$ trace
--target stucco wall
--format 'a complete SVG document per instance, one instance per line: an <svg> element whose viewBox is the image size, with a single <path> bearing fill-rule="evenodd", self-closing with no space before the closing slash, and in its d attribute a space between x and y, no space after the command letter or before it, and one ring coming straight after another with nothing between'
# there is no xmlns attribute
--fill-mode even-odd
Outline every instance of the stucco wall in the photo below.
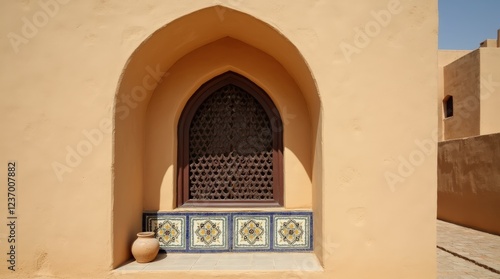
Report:
<svg viewBox="0 0 500 279"><path fill-rule="evenodd" d="M443 113L443 104L440 108L440 123L443 136L442 139L447 140L480 135L495 133L500 131L500 126L498 122L500 115L498 108L500 104L500 82L499 84L500 76L500 48L490 44L488 47L482 47L468 53L464 51L440 51L439 56L439 87L441 98L441 102L448 94L454 97L454 115L448 118L444 118Z"/></svg>
<svg viewBox="0 0 500 279"><path fill-rule="evenodd" d="M444 116L443 111L443 105L442 103L444 98L446 97L444 87L444 67L453 62L459 58L471 52L467 50L438 50L438 91L439 93L436 101L439 105L438 106L438 131L439 139L441 142L444 138L443 123Z"/></svg>
<svg viewBox="0 0 500 279"><path fill-rule="evenodd" d="M453 108L454 112L453 116L443 119L443 124L444 140L480 135L480 131L480 83L480 50L476 49L444 67L444 92L443 97L449 95L453 96Z"/></svg>
<svg viewBox="0 0 500 279"><path fill-rule="evenodd" d="M320 180L308 177L312 170L308 161L313 159L315 168L322 168L322 144L302 145L309 140L322 133L318 124L320 117L320 105L318 92L310 71L295 46L276 30L259 20L235 10L217 6L199 10L184 16L159 29L135 50L124 69L117 94L115 141L114 225L113 235L114 267L130 258L128 247L141 224L140 216L130 213L130 205L140 206L145 210L170 210L176 208L173 198L175 194L173 181L176 157L176 132L178 117L190 95L203 83L224 71L231 70L241 73L269 92L279 110L284 122L285 164L285 206L282 210L311 207L310 192L322 198L322 185L313 182ZM159 71L162 76L157 87L145 83L155 77ZM315 222L315 231L321 236L322 222ZM315 213L320 214L321 207L317 203L312 206ZM129 105L127 101L135 96L140 101ZM300 130L300 139L296 136ZM215 211L220 209L210 208Z"/></svg>
<svg viewBox="0 0 500 279"><path fill-rule="evenodd" d="M44 1L1 1L0 8L2 18L0 48L0 108L4 133L0 147L1 158L18 161L17 253L16 272L9 271L5 259L0 261L1 278L189 278L200 276L207 278L274 278L282 276L300 276L304 278L435 278L436 146L428 143L437 129L437 2L433 0L366 0L354 5L349 1L334 0L267 1L209 0L81 1L48 0ZM228 36L240 41L272 57L289 75L301 93L309 114L309 124L304 118L302 125L309 126L312 145L306 155L296 155L295 164L306 186L306 195L311 196L315 225L315 251L325 270L317 273L256 271L248 272L180 272L119 273L111 271L130 257L130 245L141 226L141 213L150 201L145 193L146 169L147 116L152 94L175 63L198 48ZM253 75L255 82L273 92L273 83ZM8 238L7 225L0 228L1 240ZM289 199L299 206L302 197L295 193ZM214 68L203 75L206 79L217 72ZM295 107L299 97L285 100ZM0 173L0 179L6 181L7 169ZM7 221L4 207L0 212L0 218ZM2 256L8 247L1 241ZM305 114L301 107L296 115Z"/></svg>
<svg viewBox="0 0 500 279"><path fill-rule="evenodd" d="M480 48L480 62L481 80L480 91L481 89L480 98L481 107L480 118L480 135L496 133L500 132L500 85L500 47L493 47L491 48Z"/></svg>
<svg viewBox="0 0 500 279"><path fill-rule="evenodd" d="M500 134L484 135L470 138L439 142L438 168L438 218L444 220L469 227L500 235L500 180Z"/></svg>

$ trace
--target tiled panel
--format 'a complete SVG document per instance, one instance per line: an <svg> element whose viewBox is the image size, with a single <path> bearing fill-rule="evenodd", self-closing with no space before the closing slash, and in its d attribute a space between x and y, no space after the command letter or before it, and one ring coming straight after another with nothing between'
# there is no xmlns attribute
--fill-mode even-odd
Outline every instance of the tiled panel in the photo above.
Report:
<svg viewBox="0 0 500 279"><path fill-rule="evenodd" d="M190 233L189 237L190 241L189 248L191 250L204 250L208 251L213 250L229 250L229 241L228 214L222 215L203 215L195 216L191 215L189 218L190 222Z"/></svg>
<svg viewBox="0 0 500 279"><path fill-rule="evenodd" d="M233 215L233 249L238 250L249 250L270 249L270 216L260 215Z"/></svg>
<svg viewBox="0 0 500 279"><path fill-rule="evenodd" d="M311 219L309 215L300 216L294 215L275 215L273 220L274 226L274 249L305 249L307 250L311 249Z"/></svg>
<svg viewBox="0 0 500 279"><path fill-rule="evenodd" d="M144 213L144 219L143 230L148 231L153 231L160 242L160 248L165 251L174 252L200 253L207 252L247 252L251 251L274 252L311 251L313 246L313 226L312 211L252 212L177 212L162 212Z"/></svg>
<svg viewBox="0 0 500 279"><path fill-rule="evenodd" d="M186 250L186 216L174 215L161 215L157 216L156 214L151 216L145 215L145 230L155 232L155 237L159 240L160 244L160 248L163 250Z"/></svg>

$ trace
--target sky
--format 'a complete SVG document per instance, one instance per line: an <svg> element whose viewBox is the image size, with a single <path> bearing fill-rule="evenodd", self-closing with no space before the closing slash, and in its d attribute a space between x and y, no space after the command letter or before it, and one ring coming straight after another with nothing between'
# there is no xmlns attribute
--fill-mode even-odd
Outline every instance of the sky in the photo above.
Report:
<svg viewBox="0 0 500 279"><path fill-rule="evenodd" d="M500 0L439 0L439 49L471 50L479 47L479 43L487 39L497 39L497 30L500 29Z"/></svg>

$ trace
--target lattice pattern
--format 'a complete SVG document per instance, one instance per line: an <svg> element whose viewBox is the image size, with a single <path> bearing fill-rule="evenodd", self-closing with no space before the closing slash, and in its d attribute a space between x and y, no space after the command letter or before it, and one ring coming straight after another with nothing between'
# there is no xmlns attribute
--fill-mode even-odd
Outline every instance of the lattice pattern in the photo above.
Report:
<svg viewBox="0 0 500 279"><path fill-rule="evenodd" d="M273 200L273 140L271 123L265 111L256 99L239 87L232 85L226 85L208 97L198 109L194 116L189 129L189 193L190 199L197 200Z"/></svg>

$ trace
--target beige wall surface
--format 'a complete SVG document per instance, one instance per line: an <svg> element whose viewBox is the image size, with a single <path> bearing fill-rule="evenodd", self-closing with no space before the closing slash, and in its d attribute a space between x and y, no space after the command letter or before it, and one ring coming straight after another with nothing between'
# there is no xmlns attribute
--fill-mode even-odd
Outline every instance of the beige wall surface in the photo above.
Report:
<svg viewBox="0 0 500 279"><path fill-rule="evenodd" d="M453 108L454 112L453 117L443 118L443 128L444 140L480 135L480 130L480 52L477 48L476 50L471 52L449 64L444 67L444 87L443 98L449 95L453 96Z"/></svg>
<svg viewBox="0 0 500 279"><path fill-rule="evenodd" d="M480 62L481 80L480 91L481 89L480 98L480 134L482 135L496 133L500 132L500 55L500 48L494 47L496 48L480 48Z"/></svg>
<svg viewBox="0 0 500 279"><path fill-rule="evenodd" d="M492 48L492 47L496 48L497 46L497 39L488 39L480 43L480 47L483 48Z"/></svg>
<svg viewBox="0 0 500 279"><path fill-rule="evenodd" d="M435 278L436 155L437 107L437 0L366 0L356 5L342 0L290 1L189 0L183 1L147 0L143 1L47 0L43 1L1 1L0 11L3 22L0 26L0 71L0 123L4 130L0 150L3 161L17 160L16 217L16 272L9 271L7 262L9 227L0 226L0 278L190 278L274 278L288 276L309 278ZM289 120L298 127L289 131L287 168L295 172L285 182L285 191L295 189L287 199L294 208L312 208L314 216L314 251L325 269L321 272L219 271L119 272L112 270L130 258L130 246L137 231L141 230L141 215L145 208L171 209L168 184L173 182L168 164L152 167L150 143L155 143L154 123L156 101L175 100L181 106L198 86L227 68L242 73L267 91L278 105L284 105L298 117ZM192 59L220 43L221 39L231 41L217 46L223 48L235 43L227 57L221 57L221 51L199 63L194 76L180 77ZM164 133L169 133L182 108L174 107L167 113ZM160 202L148 191L151 181L160 181ZM0 219L7 221L7 207L1 202ZM239 50L260 60L241 58ZM299 184L304 184L304 201L300 200ZM7 182L6 163L0 179ZM166 149L173 150L175 144L169 141ZM284 96L280 89L286 89L290 96ZM296 140L299 131L307 131ZM182 81L193 82L189 88Z"/></svg>
<svg viewBox="0 0 500 279"><path fill-rule="evenodd" d="M496 133L500 131L500 125L498 121L500 118L500 112L498 108L500 105L500 81L500 48L495 47L482 47L471 52L463 51L440 51L438 56L439 78L439 90L441 98L440 103L440 130L441 140L447 140L487 134ZM444 118L442 101L448 94L454 97L454 115L448 118Z"/></svg>
<svg viewBox="0 0 500 279"><path fill-rule="evenodd" d="M440 142L444 139L443 128L443 121L444 117L443 112L443 99L446 97L444 87L444 67L470 52L471 51L465 50L438 50L438 94L437 98L438 108L438 132Z"/></svg>
<svg viewBox="0 0 500 279"><path fill-rule="evenodd" d="M458 224L488 232L500 235L500 179L500 134L484 135L470 138L447 141L439 143L438 163L439 167L438 174L438 218Z"/></svg>

